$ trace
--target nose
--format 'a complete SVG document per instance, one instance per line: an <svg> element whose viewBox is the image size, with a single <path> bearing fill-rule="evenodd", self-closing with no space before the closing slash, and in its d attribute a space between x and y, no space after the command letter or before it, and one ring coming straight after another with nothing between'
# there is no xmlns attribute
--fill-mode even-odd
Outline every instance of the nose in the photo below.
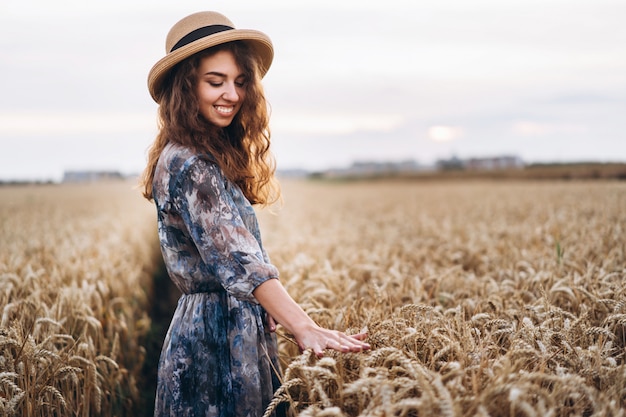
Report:
<svg viewBox="0 0 626 417"><path fill-rule="evenodd" d="M237 88L234 83L224 83L225 89L222 95L222 97L226 100L233 102L235 102L239 100L239 94L237 90Z"/></svg>

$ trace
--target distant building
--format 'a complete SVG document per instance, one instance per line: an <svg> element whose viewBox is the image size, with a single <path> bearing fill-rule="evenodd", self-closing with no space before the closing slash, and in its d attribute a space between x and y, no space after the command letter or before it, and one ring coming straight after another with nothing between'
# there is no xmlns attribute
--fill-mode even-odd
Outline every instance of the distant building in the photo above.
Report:
<svg viewBox="0 0 626 417"><path fill-rule="evenodd" d="M518 156L496 156L498 157L476 158L470 158L465 161L465 168L469 170L494 170L509 169L524 168L524 162Z"/></svg>
<svg viewBox="0 0 626 417"><path fill-rule="evenodd" d="M349 169L356 173L374 174L379 173L391 173L415 171L419 169L419 164L413 160L407 160L403 161L390 161L386 162L384 161L380 162L376 161L355 161Z"/></svg>
<svg viewBox="0 0 626 417"><path fill-rule="evenodd" d="M448 159L437 160L436 167L441 170L461 170L486 171L508 169L514 169L523 168L525 165L521 158L514 156L503 155L505 156L486 157L463 159L454 156Z"/></svg>
<svg viewBox="0 0 626 417"><path fill-rule="evenodd" d="M328 170L324 172L324 175L329 177L338 176L353 176L357 177L362 176L372 176L385 175L415 172L425 169L419 163L413 160L405 160L403 161L361 161L353 162L351 166L347 168L337 168Z"/></svg>
<svg viewBox="0 0 626 417"><path fill-rule="evenodd" d="M442 170L461 170L465 168L465 161L455 156L450 157L452 158L446 159L441 159L437 161L435 165L436 165L437 169Z"/></svg>
<svg viewBox="0 0 626 417"><path fill-rule="evenodd" d="M93 182L109 180L121 180L125 177L120 173L116 171L65 171L63 176L62 183L74 183Z"/></svg>

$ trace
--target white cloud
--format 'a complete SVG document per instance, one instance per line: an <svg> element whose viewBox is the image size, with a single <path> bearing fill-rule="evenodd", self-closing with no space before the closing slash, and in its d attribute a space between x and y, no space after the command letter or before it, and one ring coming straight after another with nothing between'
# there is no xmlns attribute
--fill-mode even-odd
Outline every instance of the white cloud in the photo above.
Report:
<svg viewBox="0 0 626 417"><path fill-rule="evenodd" d="M428 130L428 138L436 142L447 142L455 140L461 138L463 135L463 129L459 127L451 126L439 125L431 126Z"/></svg>
<svg viewBox="0 0 626 417"><path fill-rule="evenodd" d="M30 112L6 112L0 113L0 136L59 135L87 134L91 133L104 134L118 133L156 132L156 114L142 113L94 113L39 111Z"/></svg>
<svg viewBox="0 0 626 417"><path fill-rule="evenodd" d="M288 113L282 112L281 114L272 116L271 126L272 132L283 134L307 134L311 135L328 134L348 134L363 131L371 131L382 132L391 130L401 125L404 121L403 115L391 115L351 114L338 114L334 115L324 114L306 114Z"/></svg>
<svg viewBox="0 0 626 417"><path fill-rule="evenodd" d="M586 126L580 124L566 123L543 123L528 121L519 121L513 123L511 130L515 135L524 136L540 136L558 133L583 133L588 130Z"/></svg>

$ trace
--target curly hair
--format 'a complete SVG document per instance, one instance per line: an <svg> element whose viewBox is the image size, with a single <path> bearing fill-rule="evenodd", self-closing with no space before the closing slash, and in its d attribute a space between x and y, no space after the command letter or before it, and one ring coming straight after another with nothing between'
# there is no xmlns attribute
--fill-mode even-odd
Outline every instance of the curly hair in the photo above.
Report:
<svg viewBox="0 0 626 417"><path fill-rule="evenodd" d="M176 65L167 76L159 100L159 131L154 142L148 152L147 165L142 175L140 184L143 188L143 196L149 200L153 199L152 186L155 170L160 154L168 143L173 142L193 149L198 152L212 154L226 177L239 186L250 203L268 205L280 199L280 190L275 175L275 160L270 151L270 137L268 108L260 78L258 64L248 45L242 41L234 41L219 45L197 53ZM231 51L237 64L246 77L245 96L242 106L230 125L224 128L213 125L201 116L196 88L198 83L198 70L201 60L223 50Z"/></svg>

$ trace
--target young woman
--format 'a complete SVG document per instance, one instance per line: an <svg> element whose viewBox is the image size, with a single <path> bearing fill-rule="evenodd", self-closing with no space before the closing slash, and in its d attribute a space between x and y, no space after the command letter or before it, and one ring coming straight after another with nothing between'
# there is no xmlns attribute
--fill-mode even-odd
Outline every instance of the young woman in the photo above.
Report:
<svg viewBox="0 0 626 417"><path fill-rule="evenodd" d="M200 12L186 17L174 25L166 38L166 55L153 66L148 78L149 91L159 106L160 130L149 152L148 163L143 176L144 196L156 204L162 253L170 277L182 293L163 346L159 366L155 416L261 416L279 383L279 365L274 330L278 322L292 333L301 349L311 349L320 357L327 348L347 353L369 349L364 334L350 335L320 327L290 297L278 279L278 269L271 264L262 244L253 204L270 204L280 196L274 177L274 164L269 149L270 142L267 106L260 81L269 68L273 58L272 43L266 35L258 31L237 29L225 16L214 12Z"/></svg>

